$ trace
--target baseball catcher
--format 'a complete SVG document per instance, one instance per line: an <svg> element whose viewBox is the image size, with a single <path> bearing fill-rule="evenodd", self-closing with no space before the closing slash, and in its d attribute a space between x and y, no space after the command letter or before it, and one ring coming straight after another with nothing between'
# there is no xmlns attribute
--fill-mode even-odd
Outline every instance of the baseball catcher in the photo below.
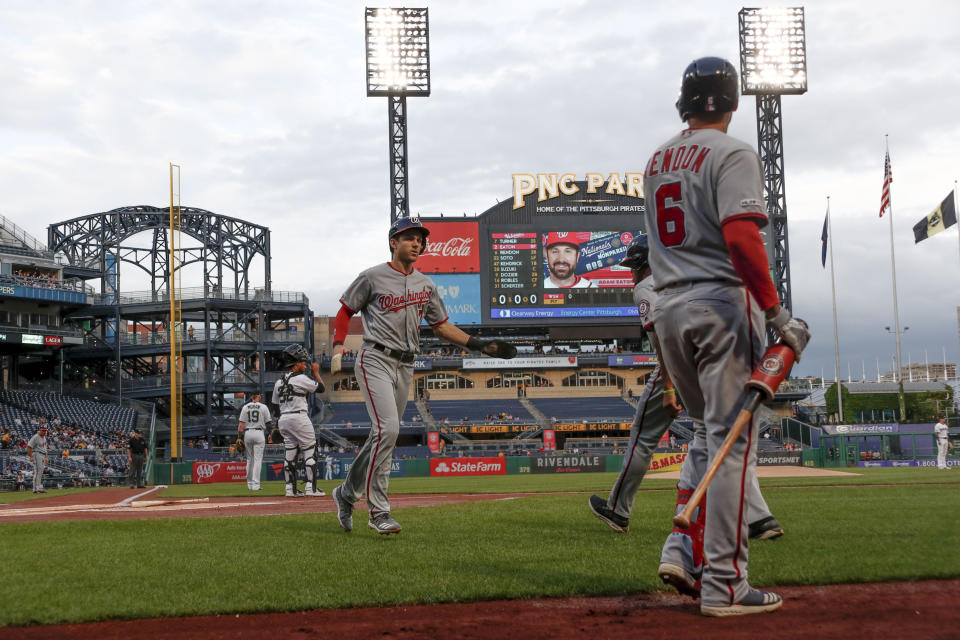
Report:
<svg viewBox="0 0 960 640"><path fill-rule="evenodd" d="M425 248L429 230L415 217L397 219L387 232L391 260L361 272L341 297L341 308L336 318L331 374L339 373L342 363L343 345L351 316L363 311L364 341L355 362L354 369L371 421L371 430L345 480L333 493L341 528L351 532L353 506L365 493L370 513L369 526L380 534L400 533L401 525L390 516L390 504L387 494L392 455L399 433L401 415L409 394L415 360L420 351L420 326L425 320L440 339L500 358L513 358L517 349L503 340L486 341L470 336L448 321L444 304L432 280L415 269L414 264Z"/></svg>
<svg viewBox="0 0 960 640"><path fill-rule="evenodd" d="M286 497L325 496L325 492L316 486L317 457L316 452L316 433L308 415L307 394L324 391L325 387L319 373L319 365L315 363L303 345L293 344L284 349L283 356L291 370L275 382L272 400L280 408L279 430L284 439L285 459ZM305 494L297 490L297 461L301 453L305 469L306 481ZM309 367L310 375L306 375Z"/></svg>

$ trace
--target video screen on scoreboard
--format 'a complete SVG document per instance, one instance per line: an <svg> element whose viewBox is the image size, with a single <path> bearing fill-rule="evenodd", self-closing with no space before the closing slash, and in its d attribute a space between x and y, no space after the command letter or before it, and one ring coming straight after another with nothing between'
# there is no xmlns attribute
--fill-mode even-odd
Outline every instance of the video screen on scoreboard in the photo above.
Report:
<svg viewBox="0 0 960 640"><path fill-rule="evenodd" d="M630 269L619 266L635 233L627 231L532 231L528 232L491 232L490 237L490 319L504 320L567 318L618 318L638 315L632 297L633 282Z"/></svg>

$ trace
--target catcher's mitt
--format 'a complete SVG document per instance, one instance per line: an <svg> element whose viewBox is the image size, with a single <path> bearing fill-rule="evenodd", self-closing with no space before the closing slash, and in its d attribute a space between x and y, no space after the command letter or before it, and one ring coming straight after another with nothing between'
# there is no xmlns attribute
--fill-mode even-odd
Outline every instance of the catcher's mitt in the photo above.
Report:
<svg viewBox="0 0 960 640"><path fill-rule="evenodd" d="M243 455L245 452L245 443L242 436L238 438L235 444L235 449L238 455Z"/></svg>
<svg viewBox="0 0 960 640"><path fill-rule="evenodd" d="M483 348L483 352L494 357L506 359L510 359L516 356L517 350L515 346L503 340L496 339L487 343Z"/></svg>

